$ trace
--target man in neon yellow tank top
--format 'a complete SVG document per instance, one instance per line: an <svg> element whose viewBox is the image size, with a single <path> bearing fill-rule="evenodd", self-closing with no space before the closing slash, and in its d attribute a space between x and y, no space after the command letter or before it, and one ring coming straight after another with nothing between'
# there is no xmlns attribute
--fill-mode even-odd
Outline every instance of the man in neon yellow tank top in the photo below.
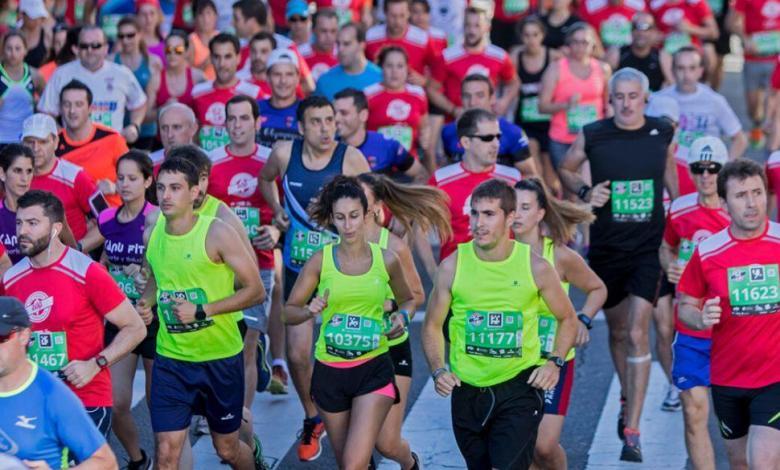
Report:
<svg viewBox="0 0 780 470"><path fill-rule="evenodd" d="M236 231L217 219L193 211L193 202L199 194L197 168L181 157L164 161L159 173L157 191L163 217L158 219L147 243L146 256L151 272L143 296L138 302L138 310L148 310L157 303L161 326L157 338L157 356L153 370L153 387L150 399L150 413L157 443L157 467L161 469L177 468L193 412L207 417L216 453L235 469L264 468L258 440L251 442L251 418L242 424L244 381L242 353L243 345L234 314L244 308L262 301L266 294L251 258L247 257ZM244 427L242 435L249 444L239 440L239 427ZM235 279L242 286L234 291Z"/></svg>
<svg viewBox="0 0 780 470"><path fill-rule="evenodd" d="M543 391L555 388L565 354L573 346L577 330L577 320L574 308L561 287L560 280L553 267L527 245L510 240L509 233L514 217L516 198L514 190L503 182L493 179L480 184L471 195L470 224L474 240L459 245L457 251L444 260L438 270L426 313L423 331L423 346L433 377L437 393L445 397L452 393L452 419L455 438L469 469L495 469L528 468L532 460L537 431L543 413ZM545 364L539 367L541 344L537 333L541 298L560 323L553 350ZM449 324L451 373L445 366L443 327L449 308L453 313Z"/></svg>

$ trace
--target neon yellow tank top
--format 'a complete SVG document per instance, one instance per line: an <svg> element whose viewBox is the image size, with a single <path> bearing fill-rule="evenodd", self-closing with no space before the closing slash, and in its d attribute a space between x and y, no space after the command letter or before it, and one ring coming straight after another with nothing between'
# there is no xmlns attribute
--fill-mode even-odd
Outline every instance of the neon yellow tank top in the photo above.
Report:
<svg viewBox="0 0 780 470"><path fill-rule="evenodd" d="M530 246L513 241L514 247L510 256L505 260L497 262L489 262L478 259L472 242L459 244L457 250L457 264L452 286L452 317L449 324L450 341L450 362L453 372L463 381L476 387L487 387L508 381L524 370L534 366L539 362L540 350L538 331L539 292L532 275Z"/></svg>
<svg viewBox="0 0 780 470"><path fill-rule="evenodd" d="M542 363L546 362L546 357L550 355L554 348L554 344L558 326L558 322L551 313L550 309L544 300L540 298L542 309L540 312L539 327L539 334L542 351ZM554 243L552 239L544 236L543 243L543 257L555 268L555 264ZM561 284L564 291L568 296L570 286L568 282L562 281ZM566 356L566 360L569 361L575 357L575 350L573 347Z"/></svg>
<svg viewBox="0 0 780 470"><path fill-rule="evenodd" d="M322 314L322 325L315 349L315 359L328 362L343 362L373 358L389 351L385 334L383 305L386 297L385 287L390 279L384 263L381 247L371 242L372 264L368 271L360 275L347 275L340 272L335 265L333 255L336 245L331 243L322 248L323 256L318 292L322 293L329 289L330 294L327 307Z"/></svg>
<svg viewBox="0 0 780 470"><path fill-rule="evenodd" d="M200 215L192 229L185 235L176 236L167 234L165 230L165 217L160 215L149 239L146 256L157 282L158 315L160 323L157 338L157 354L182 361L201 362L230 357L240 353L243 348L243 342L233 313L223 314L186 324L179 322L172 312L173 298L184 298L195 304L203 304L225 298L234 293L234 273L225 263L213 263L206 252L206 238L210 225L216 219L205 215Z"/></svg>
<svg viewBox="0 0 780 470"><path fill-rule="evenodd" d="M378 243L379 247L384 250L388 250L390 235L390 231L383 227L380 230L380 237ZM408 327L402 335L394 339L388 339L388 346L391 347L402 343L409 338ZM386 299L395 299L394 294L389 284L387 286L387 295ZM390 327L389 316L386 320L387 324L386 326Z"/></svg>

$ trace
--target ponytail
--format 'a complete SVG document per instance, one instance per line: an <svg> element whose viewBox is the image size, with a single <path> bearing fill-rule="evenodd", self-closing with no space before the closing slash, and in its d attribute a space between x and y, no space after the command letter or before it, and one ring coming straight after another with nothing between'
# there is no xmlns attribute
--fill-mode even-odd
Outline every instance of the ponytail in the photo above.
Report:
<svg viewBox="0 0 780 470"><path fill-rule="evenodd" d="M514 186L516 190L530 191L536 194L539 207L546 212L542 221L549 232L549 236L555 244L565 244L572 240L575 234L577 224L590 224L596 219L588 206L576 204L568 201L559 200L553 197L539 178L528 178L517 182Z"/></svg>

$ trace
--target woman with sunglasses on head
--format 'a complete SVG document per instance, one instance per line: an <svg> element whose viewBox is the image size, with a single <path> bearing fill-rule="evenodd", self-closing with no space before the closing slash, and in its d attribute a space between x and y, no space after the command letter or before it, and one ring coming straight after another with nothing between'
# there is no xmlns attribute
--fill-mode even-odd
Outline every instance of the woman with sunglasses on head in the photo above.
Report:
<svg viewBox="0 0 780 470"><path fill-rule="evenodd" d="M413 257L405 235L412 234L413 226L418 226L421 234L435 230L444 241L451 237L452 232L447 204L447 196L442 190L425 185L407 185L396 183L386 176L373 173L362 173L357 178L366 196L368 204L368 216L366 220L366 236L368 241L378 244L380 248L391 251L397 255L417 305L424 305L425 297L421 280L415 266ZM402 438L401 431L407 400L412 378L412 357L408 327L402 335L388 341L389 351L394 367L395 382L400 394L398 403L393 406L385 419L376 444L377 451L384 457L396 461L405 469L413 468L418 458L411 451L408 442ZM385 306L386 315L398 311L392 290L388 287L388 301ZM409 318L404 321L408 324L415 312L409 312Z"/></svg>
<svg viewBox="0 0 780 470"><path fill-rule="evenodd" d="M321 315L322 325L316 345L314 370L311 381L311 395L323 419L339 468L367 468L382 425L393 404L399 401L392 362L388 349L388 339L402 335L407 324L405 318L416 309L417 303L397 254L369 241L367 227L370 216L367 198L357 178L339 175L324 187L309 211L314 221L321 226L335 226L340 242L326 245L306 262L284 307L284 319L287 324L298 324ZM389 283L400 309L390 317L390 325L386 325L384 309Z"/></svg>
<svg viewBox="0 0 780 470"><path fill-rule="evenodd" d="M137 286L144 276L141 269L144 255L143 228L146 215L157 208L152 202L154 197L153 187L153 164L147 153L137 150L131 150L117 160L116 170L117 176L116 187L123 203L120 207L107 209L100 213L98 223L101 234L105 239L101 262L133 304L141 296ZM112 429L129 456L128 469L146 469L152 458L140 447L137 427L131 413L133 382L139 357L142 359L146 381L146 398L150 397L151 374L156 345L156 335L159 324L154 316L142 317L147 327L147 336L130 354L111 366L113 401ZM105 344L110 343L119 331L110 323L106 323Z"/></svg>
<svg viewBox="0 0 780 470"><path fill-rule="evenodd" d="M0 62L0 111L0 146L14 142L19 142L22 131L22 122L34 113L35 95L43 90L45 84L36 70L23 61L27 50L26 41L21 33L16 30L5 34L2 44L2 58Z"/></svg>
<svg viewBox="0 0 780 470"><path fill-rule="evenodd" d="M150 54L140 33L139 20L133 16L125 16L119 22L117 28L117 52L114 56L114 62L126 66L131 70L148 97L151 91L150 84L158 78L162 68L162 63L158 57ZM134 143L134 147L151 150L157 133L156 118L153 106L147 106L144 122L140 127L138 140Z"/></svg>
<svg viewBox="0 0 780 470"><path fill-rule="evenodd" d="M562 285L567 293L570 284L586 294L586 300L578 315L580 322L575 344L579 347L587 343L592 320L607 298L607 289L603 282L589 267L586 261L566 244L572 240L578 224L591 223L595 218L588 206L580 206L553 198L538 178L528 178L518 182L514 185L517 198L517 208L512 230L516 240L529 245L533 251L542 256L552 265L560 276ZM560 371L560 378L554 390L546 392L544 415L538 430L533 463L539 468L567 469L566 454L559 443L574 378L574 348L567 355L565 364ZM558 323L542 300L543 311L540 311L539 332L543 361L553 349Z"/></svg>
<svg viewBox="0 0 780 470"><path fill-rule="evenodd" d="M175 102L184 104L192 108L194 104L192 93L194 85L206 80L202 71L189 65L187 58L190 52L190 42L187 34L180 30L173 30L165 40L165 51L167 59L165 66L159 76L153 78L150 82L148 96L155 98L152 114L157 116L157 111L166 105Z"/></svg>

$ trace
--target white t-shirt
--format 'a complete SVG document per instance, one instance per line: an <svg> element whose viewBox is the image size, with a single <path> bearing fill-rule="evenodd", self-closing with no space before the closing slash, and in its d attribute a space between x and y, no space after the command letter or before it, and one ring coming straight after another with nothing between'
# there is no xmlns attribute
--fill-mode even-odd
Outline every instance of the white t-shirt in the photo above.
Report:
<svg viewBox="0 0 780 470"><path fill-rule="evenodd" d="M720 138L724 137L732 138L742 130L741 122L724 97L703 84L698 84L696 92L689 94L681 94L674 85L665 88L652 95L666 96L675 100L679 104L680 118L675 141L679 144L676 151L676 158L686 161L688 152L693 141L700 137L708 135Z"/></svg>
<svg viewBox="0 0 780 470"><path fill-rule="evenodd" d="M147 99L144 91L130 69L123 65L105 61L102 67L95 72L91 72L82 66L79 60L75 60L57 68L48 82L38 105L38 111L56 116L60 114L59 94L62 88L74 78L89 86L93 96L93 103L91 109L91 118L93 122L101 123L118 131L123 129L126 109L131 111L137 109L145 104Z"/></svg>

